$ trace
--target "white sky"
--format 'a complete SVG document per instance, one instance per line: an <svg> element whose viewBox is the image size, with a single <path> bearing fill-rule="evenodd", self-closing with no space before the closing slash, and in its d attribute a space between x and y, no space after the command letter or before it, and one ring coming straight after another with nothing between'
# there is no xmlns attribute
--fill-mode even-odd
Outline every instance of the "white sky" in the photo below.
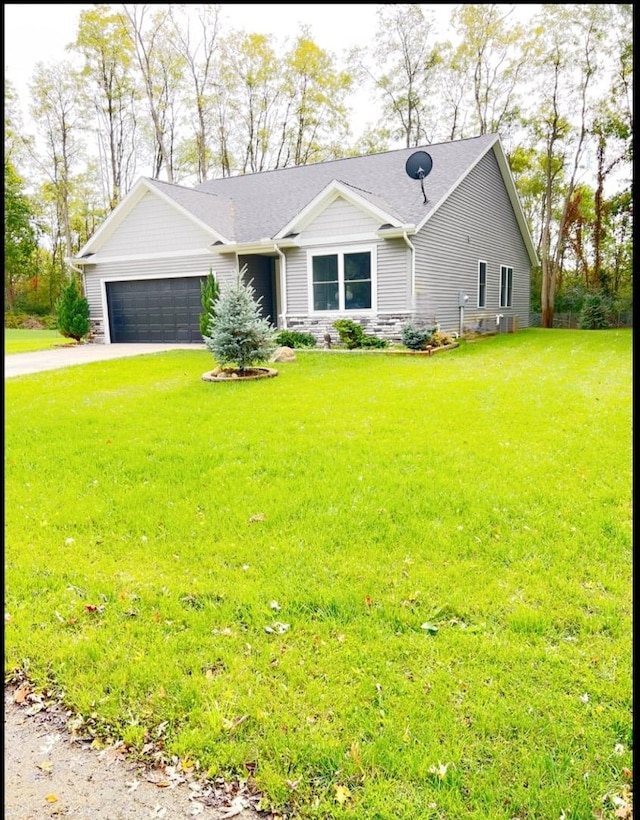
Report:
<svg viewBox="0 0 640 820"><path fill-rule="evenodd" d="M320 47L332 53L339 59L353 46L363 46L373 41L377 25L376 4L224 4L224 32L237 28L258 33L273 33L279 42L296 35L301 24L308 24L313 38ZM75 39L80 12L94 4L13 4L4 4L4 54L5 78L9 80L17 93L26 124L29 120L27 111L28 89L36 64L78 59L74 54L66 51L65 47ZM377 112L372 112L370 101L361 97L353 104L353 112L363 128L368 121L377 119ZM424 5L433 10L442 27L436 39L445 39L448 19L455 4Z"/></svg>

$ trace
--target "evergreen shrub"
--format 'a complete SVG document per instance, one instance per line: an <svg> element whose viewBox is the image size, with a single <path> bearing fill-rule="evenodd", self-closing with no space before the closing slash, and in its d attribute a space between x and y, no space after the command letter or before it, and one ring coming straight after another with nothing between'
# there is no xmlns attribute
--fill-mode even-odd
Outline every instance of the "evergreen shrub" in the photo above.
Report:
<svg viewBox="0 0 640 820"><path fill-rule="evenodd" d="M275 343L279 346L286 346L292 348L308 348L315 347L317 343L315 337L309 333L291 330L282 330L277 333L275 337Z"/></svg>
<svg viewBox="0 0 640 820"><path fill-rule="evenodd" d="M201 298L202 312L199 318L201 335L205 338L209 333L216 314L216 304L219 297L219 286L215 275L210 268L207 278L201 282Z"/></svg>
<svg viewBox="0 0 640 820"><path fill-rule="evenodd" d="M354 321L349 319L339 319L334 321L333 326L337 331L341 342L349 349L364 348L386 348L389 343L385 340L365 333L362 327Z"/></svg>
<svg viewBox="0 0 640 820"><path fill-rule="evenodd" d="M55 305L57 321L57 328L61 335L79 342L89 333L90 328L88 300L80 292L75 277L72 277L68 283L64 286L61 294Z"/></svg>

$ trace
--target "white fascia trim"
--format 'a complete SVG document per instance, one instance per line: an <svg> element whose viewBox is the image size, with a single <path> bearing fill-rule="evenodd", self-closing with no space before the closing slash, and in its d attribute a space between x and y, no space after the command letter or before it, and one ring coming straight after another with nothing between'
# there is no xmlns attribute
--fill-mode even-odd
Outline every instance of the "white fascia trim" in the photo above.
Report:
<svg viewBox="0 0 640 820"><path fill-rule="evenodd" d="M75 261L79 263L83 261L82 258L96 246L106 239L123 219L133 208L150 188L145 178L140 178L125 197L107 217L101 225L80 250Z"/></svg>
<svg viewBox="0 0 640 820"><path fill-rule="evenodd" d="M377 232L369 232L360 234L321 236L301 236L297 247L306 249L308 248L330 246L342 250L343 246L350 245L356 245L363 242L367 243L378 242L381 238Z"/></svg>
<svg viewBox="0 0 640 820"><path fill-rule="evenodd" d="M510 169L499 138L497 135L483 153L466 170L441 198L420 223L417 227L417 231L420 231L450 197L454 190L458 187L490 150L493 150L510 200L532 265L539 265L539 260L519 199Z"/></svg>
<svg viewBox="0 0 640 820"><path fill-rule="evenodd" d="M299 233L325 210L331 204L340 197L345 198L348 202L366 213L381 224L388 223L395 226L401 224L397 219L355 192L352 188L334 179L285 226L276 234L275 239L283 238L288 234L294 232Z"/></svg>
<svg viewBox="0 0 640 820"><path fill-rule="evenodd" d="M155 253L151 254L147 253L143 254L132 254L117 256L99 256L97 253L88 258L80 260L73 260L77 263L81 263L87 265L128 262L153 261L163 259L169 259L200 256L205 257L210 255L210 247L204 247L200 249Z"/></svg>
<svg viewBox="0 0 640 820"><path fill-rule="evenodd" d="M525 215L523 211L512 174L502 146L498 139L493 148L513 209L524 240L525 245L532 265L536 266L540 264L535 245L531 236Z"/></svg>
<svg viewBox="0 0 640 820"><path fill-rule="evenodd" d="M273 253L275 244L278 249L286 249L299 247L299 243L293 239L283 240L265 239L258 242L254 242L240 243L232 242L222 245L213 245L208 248L209 252L220 254L249 254L253 253L258 254Z"/></svg>
<svg viewBox="0 0 640 820"><path fill-rule="evenodd" d="M377 237L384 239L403 239L407 236L414 235L417 233L417 227L411 223L403 226L388 228L380 228L376 233Z"/></svg>
<svg viewBox="0 0 640 820"><path fill-rule="evenodd" d="M99 279L101 287L105 283L121 281L135 282L136 281L181 278L201 278L203 273L190 273L180 272L162 273L152 272L150 273L137 275L133 277L131 275L121 274L107 275Z"/></svg>
<svg viewBox="0 0 640 820"><path fill-rule="evenodd" d="M228 241L226 238L196 217L189 211L166 194L153 185L151 181L143 177L138 180L127 195L107 217L100 227L80 250L75 261L79 262L83 256L94 248L99 248L104 242L109 237L147 192L151 192L155 195L174 208L204 231L211 235L214 241Z"/></svg>

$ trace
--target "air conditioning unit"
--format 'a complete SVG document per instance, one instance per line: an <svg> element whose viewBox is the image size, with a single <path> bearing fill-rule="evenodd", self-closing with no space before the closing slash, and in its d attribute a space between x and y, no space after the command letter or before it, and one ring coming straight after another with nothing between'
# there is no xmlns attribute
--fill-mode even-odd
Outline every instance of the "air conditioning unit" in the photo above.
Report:
<svg viewBox="0 0 640 820"><path fill-rule="evenodd" d="M500 323L500 333L513 333L517 331L519 327L519 317L514 315L506 315L501 318Z"/></svg>

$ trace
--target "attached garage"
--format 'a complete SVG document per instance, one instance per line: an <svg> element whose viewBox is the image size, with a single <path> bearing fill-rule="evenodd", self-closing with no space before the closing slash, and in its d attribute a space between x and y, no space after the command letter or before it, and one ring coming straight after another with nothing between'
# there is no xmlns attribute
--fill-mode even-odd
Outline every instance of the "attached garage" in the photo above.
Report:
<svg viewBox="0 0 640 820"><path fill-rule="evenodd" d="M202 343L199 321L201 311L201 277L184 277L180 278L146 279L105 282L109 320L110 340L114 343L165 343L169 342L186 343Z"/></svg>

